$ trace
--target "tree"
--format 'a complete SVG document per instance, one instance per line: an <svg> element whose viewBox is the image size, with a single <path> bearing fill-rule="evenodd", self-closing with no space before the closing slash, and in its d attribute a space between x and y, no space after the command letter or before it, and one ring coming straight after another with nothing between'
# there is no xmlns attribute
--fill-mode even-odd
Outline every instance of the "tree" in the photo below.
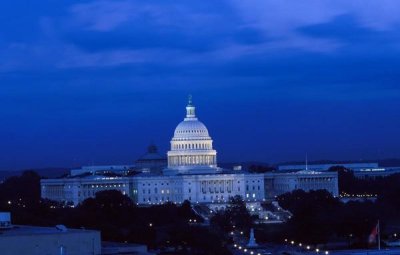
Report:
<svg viewBox="0 0 400 255"><path fill-rule="evenodd" d="M223 211L217 212L211 220L211 224L227 232L233 230L233 226L235 226L235 229L239 229L247 231L252 226L253 220L251 216L246 207L245 201L239 196L235 196L230 199L227 208Z"/></svg>
<svg viewBox="0 0 400 255"><path fill-rule="evenodd" d="M338 174L338 184L339 192L353 193L356 192L356 188L354 188L358 185L354 185L357 181L353 173L353 171L342 166L333 166L328 169L328 171L333 172L337 172Z"/></svg>
<svg viewBox="0 0 400 255"><path fill-rule="evenodd" d="M249 171L255 173L261 173L270 172L276 170L276 168L271 166L259 165L252 165L249 167Z"/></svg>
<svg viewBox="0 0 400 255"><path fill-rule="evenodd" d="M289 229L288 231L289 235L299 241L306 242L322 243L327 242L329 238L335 233L337 222L339 216L341 204L339 200L335 198L326 190L321 190L306 192L302 190L295 190L295 191L278 196L278 201L281 206L293 213L293 217L289 220L288 225Z"/></svg>
<svg viewBox="0 0 400 255"><path fill-rule="evenodd" d="M20 176L16 176L8 178L5 182L0 185L0 209L8 209L11 207L19 206L24 207L31 207L39 204L40 198L40 176L36 172L32 171L26 171Z"/></svg>
<svg viewBox="0 0 400 255"><path fill-rule="evenodd" d="M100 191L95 194L95 198L91 198L84 200L80 206L81 208L85 208L110 210L112 209L117 210L121 208L129 208L134 207L134 203L133 202L127 195L123 195L120 191L116 190L107 190L103 191Z"/></svg>

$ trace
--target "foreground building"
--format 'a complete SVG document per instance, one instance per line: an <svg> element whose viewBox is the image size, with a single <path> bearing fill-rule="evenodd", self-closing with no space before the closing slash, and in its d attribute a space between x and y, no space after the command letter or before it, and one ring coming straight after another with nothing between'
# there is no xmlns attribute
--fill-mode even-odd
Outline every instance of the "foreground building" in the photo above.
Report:
<svg viewBox="0 0 400 255"><path fill-rule="evenodd" d="M67 229L64 225L59 225L55 227L43 227L16 225L10 225L10 213L0 212L0 250L2 255L28 254L31 255L56 254L65 255L101 255L101 240L99 231L76 229Z"/></svg>
<svg viewBox="0 0 400 255"><path fill-rule="evenodd" d="M150 162L156 162L159 169L163 162L161 157L155 155L154 147L148 152L152 154L139 161L145 171L133 176L115 177L95 175L79 176L61 179L49 179L41 181L41 187L42 197L53 200L77 204L90 197L94 197L96 192L104 190L116 189L129 196L138 204L155 204L167 202L181 203L186 200L196 203L225 203L232 197L239 195L247 201L263 201L267 198L272 198L276 195L299 188L309 189L328 189L333 195L337 196L337 173L330 173L329 177L312 172L285 174L281 173L261 174L250 173L239 168L237 170L223 169L217 166L217 152L213 147L213 141L205 125L196 117L195 108L190 98L186 110L186 118L176 127L167 156L167 166L161 171L147 171L152 168Z"/></svg>
<svg viewBox="0 0 400 255"><path fill-rule="evenodd" d="M20 225L11 225L11 216L9 212L0 212L0 255L48 255L52 254L65 255L101 255L132 254L150 255L156 253L149 253L146 245L129 243L102 242L100 231L81 229L71 229L67 228L63 225L58 225L54 227L47 227Z"/></svg>

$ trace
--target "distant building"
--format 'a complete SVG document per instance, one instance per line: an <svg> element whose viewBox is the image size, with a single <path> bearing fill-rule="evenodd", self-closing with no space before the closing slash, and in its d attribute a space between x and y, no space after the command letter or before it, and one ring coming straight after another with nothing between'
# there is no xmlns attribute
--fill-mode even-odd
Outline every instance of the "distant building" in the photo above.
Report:
<svg viewBox="0 0 400 255"><path fill-rule="evenodd" d="M378 165L380 164L376 163L342 163L320 164L311 164L305 165L307 164L291 165L282 165L278 166L278 171L283 172L289 172L298 171L306 169L313 171L327 172L331 167L340 166L352 170L354 174L354 176L361 179L372 178L372 179L377 178L389 176L400 172L400 167L382 167Z"/></svg>
<svg viewBox="0 0 400 255"><path fill-rule="evenodd" d="M171 147L167 154L167 166L160 171L148 170L152 165L156 169L163 166L165 159L158 154L156 148L151 146L146 154L134 163L142 169L142 173L131 176L117 177L92 176L58 179L41 180L42 197L59 201L69 201L77 204L89 197L93 197L97 191L115 189L131 197L135 203L144 205L171 202L182 203L185 199L195 203L226 203L230 198L239 195L248 202L265 201L266 194L278 194L302 187L307 190L314 189L328 189L333 195L337 195L337 178L332 177L337 173L325 174L312 172L285 174L278 173L270 175L250 173L239 168L233 170L220 168L217 164L217 152L213 147L213 141L205 125L196 118L195 108L190 99L186 109L186 116L183 121L178 124L171 140ZM265 188L265 181L269 182L272 180L272 190Z"/></svg>
<svg viewBox="0 0 400 255"><path fill-rule="evenodd" d="M150 172L159 173L167 166L167 159L166 157L159 154L158 149L154 144L153 144L148 147L148 148L147 152L145 154L135 161L135 165L134 168L139 171L146 171Z"/></svg>
<svg viewBox="0 0 400 255"><path fill-rule="evenodd" d="M59 225L55 227L41 227L16 225L5 228L0 228L0 250L2 255L14 255L18 254L41 255L51 254L66 255L101 255L101 240L99 231L76 229L67 229L64 225Z"/></svg>
<svg viewBox="0 0 400 255"><path fill-rule="evenodd" d="M87 166L83 166L80 168L70 170L70 176L95 175L105 175L110 174L121 175L127 175L132 172L151 172L160 173L167 165L167 158L159 154L156 146L153 144L148 147L147 152L135 161L134 164L128 165L105 165L97 166L99 165Z"/></svg>
<svg viewBox="0 0 400 255"><path fill-rule="evenodd" d="M378 168L378 163L330 163L328 164L311 164L305 165L307 164L286 165L279 165L278 167L278 171L298 171L306 169L308 170L315 171L327 171L332 167L337 166L341 166L354 171L358 171L363 169Z"/></svg>
<svg viewBox="0 0 400 255"><path fill-rule="evenodd" d="M265 187L266 197L269 198L299 189L306 191L315 190L319 190L323 189L328 191L335 197L339 195L338 184L338 176L337 172L319 172L307 170L302 171L286 173L280 173L276 172L272 173L265 173Z"/></svg>
<svg viewBox="0 0 400 255"><path fill-rule="evenodd" d="M78 169L73 169L69 172L71 176L75 176L87 174L94 175L109 174L111 173L124 175L134 168L134 165L106 165L102 166L84 166Z"/></svg>
<svg viewBox="0 0 400 255"><path fill-rule="evenodd" d="M125 195L133 196L132 189L131 178L127 177L111 177L95 175L90 175L90 176L70 178L50 179L41 179L41 197L43 198L61 202L69 202L76 205L88 198L95 197L96 192L107 190L117 190Z"/></svg>
<svg viewBox="0 0 400 255"><path fill-rule="evenodd" d="M400 167L377 167L379 168L374 168L362 169L358 171L355 171L353 172L355 177L357 178L364 179L372 179L386 177L395 174L399 174L400 172Z"/></svg>

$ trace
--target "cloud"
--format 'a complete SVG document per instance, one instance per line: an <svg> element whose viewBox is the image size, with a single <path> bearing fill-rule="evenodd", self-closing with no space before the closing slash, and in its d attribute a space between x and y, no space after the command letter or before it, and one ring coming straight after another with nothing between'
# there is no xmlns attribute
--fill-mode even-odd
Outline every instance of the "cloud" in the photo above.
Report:
<svg viewBox="0 0 400 255"><path fill-rule="evenodd" d="M72 25L81 26L86 30L109 31L130 20L137 16L138 12L134 2L124 1L95 1L93 2L85 3L73 5L70 10L73 20L71 20Z"/></svg>
<svg viewBox="0 0 400 255"><path fill-rule="evenodd" d="M372 44L381 44L381 50L391 46L390 50L395 50L398 39L398 26L400 18L397 14L400 5L393 1L387 1L376 3L372 1L267 1L257 0L241 1L235 0L216 2L206 0L201 2L175 1L129 1L125 0L107 1L102 0L77 3L63 2L59 7L64 10L53 16L51 10L57 7L49 3L49 10L35 16L23 25L25 37L17 36L10 27L8 40L0 41L0 70L5 71L23 69L56 68L110 67L140 63L157 63L161 65L209 64L211 66L224 64L235 59L265 57L276 53L289 54L296 52L327 54L341 54L346 51L363 53L368 51ZM31 35L26 27L35 27ZM358 34L361 40L350 40ZM346 17L351 22L345 23L341 17Z"/></svg>
<svg viewBox="0 0 400 255"><path fill-rule="evenodd" d="M329 23L342 15L348 15L354 17L355 22L366 29L379 30L388 30L397 29L400 23L400 16L396 14L400 12L400 4L396 1L373 1L357 0L353 1L337 0L320 1L316 0L300 1L292 1L288 0L280 1L274 1L252 0L246 1L234 0L233 2L238 14L242 17L244 21L247 25L259 30L269 37L276 38L285 48L295 48L314 51L319 50L320 44L333 46L331 47L324 47L327 51L338 49L341 44L341 38L335 38L336 41L326 41L322 38L316 38L310 35L308 36L299 32L300 28Z"/></svg>

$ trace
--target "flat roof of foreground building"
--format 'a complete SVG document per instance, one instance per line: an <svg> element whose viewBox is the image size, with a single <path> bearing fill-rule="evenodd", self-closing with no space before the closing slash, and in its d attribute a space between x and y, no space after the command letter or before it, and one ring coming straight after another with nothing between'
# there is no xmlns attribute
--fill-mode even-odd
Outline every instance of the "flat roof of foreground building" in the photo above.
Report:
<svg viewBox="0 0 400 255"><path fill-rule="evenodd" d="M0 230L0 237L9 236L22 236L41 235L62 234L86 233L99 233L100 235L100 232L96 230L78 229L72 229L66 228L65 232L61 228L53 227L44 227L36 226L18 225L14 225L10 228L6 230Z"/></svg>

